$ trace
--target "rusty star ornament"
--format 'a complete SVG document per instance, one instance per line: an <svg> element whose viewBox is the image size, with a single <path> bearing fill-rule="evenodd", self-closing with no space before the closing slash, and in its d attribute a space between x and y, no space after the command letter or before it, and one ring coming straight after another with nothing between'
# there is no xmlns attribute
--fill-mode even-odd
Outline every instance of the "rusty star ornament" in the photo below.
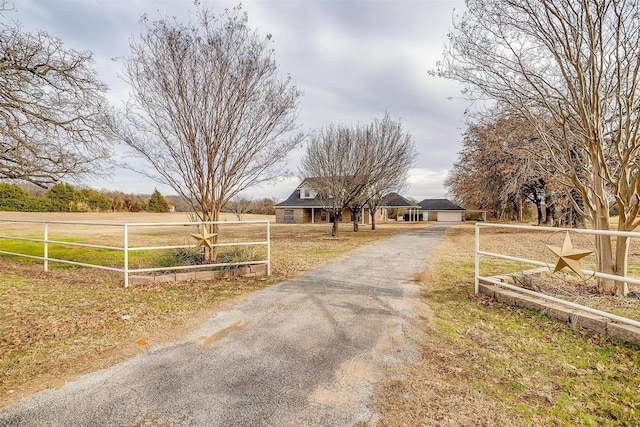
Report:
<svg viewBox="0 0 640 427"><path fill-rule="evenodd" d="M205 246L211 250L213 250L213 246L212 239L218 234L216 233L212 234L208 232L205 225L201 225L201 232L198 234L191 234L192 237L198 241L196 248L197 249L201 248Z"/></svg>
<svg viewBox="0 0 640 427"><path fill-rule="evenodd" d="M583 279L586 278L582 272L579 260L594 252L585 250L574 249L570 238L569 232L566 232L562 248L549 245L546 245L548 249L558 257L558 260L555 267L554 272L555 273L566 267L570 269Z"/></svg>

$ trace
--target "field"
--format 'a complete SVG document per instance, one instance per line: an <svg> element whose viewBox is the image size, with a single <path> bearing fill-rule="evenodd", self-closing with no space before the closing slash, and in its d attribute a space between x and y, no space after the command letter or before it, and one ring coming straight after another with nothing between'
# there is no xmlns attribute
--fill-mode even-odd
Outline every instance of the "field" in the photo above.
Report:
<svg viewBox="0 0 640 427"><path fill-rule="evenodd" d="M189 264L191 258L201 257L201 252L189 247L197 243L191 234L201 234L201 228L190 221L188 215L182 213L166 214L63 214L46 214L48 220L47 229L48 240L61 243L48 243L48 257L95 265L100 265L120 269L124 268L123 248L125 241L125 222L127 226L128 267L132 269L159 268ZM242 223L238 223L235 216L223 214L219 230L219 243L227 245L251 242L263 242L267 240L267 230L264 220L274 222L274 217L246 215ZM29 222L5 222L10 213L4 212L0 214L0 234L32 239L43 239L45 224ZM267 259L266 244L247 246L225 246L218 250L218 262L230 262L241 254L247 257L246 261ZM42 242L4 239L0 241L0 250L38 256L43 256L44 246ZM41 219L43 214L33 214L20 215L21 220ZM159 246L184 246L165 250L139 249ZM255 218L263 222L258 224L251 223ZM88 244L102 247L78 246ZM68 223L76 220L84 224ZM53 268L62 266L52 263Z"/></svg>
<svg viewBox="0 0 640 427"><path fill-rule="evenodd" d="M380 415L379 426L461 426L476 425L525 426L538 425L561 426L640 426L640 349L555 321L540 314L500 304L473 292L473 227L469 224L448 229L444 243L430 254L430 269L415 278L423 284L425 302L432 308L432 315L424 319L423 336L411 337L422 350L422 358L401 370L388 372L388 380L377 387L375 409ZM60 266L45 274L40 263L0 257L0 405L7 404L35 391L57 386L84 373L103 368L162 343L175 340L236 297L303 272L364 245L416 225L385 225L373 232L362 226L357 234L342 226L337 239L331 238L329 225L303 226L272 224L272 277L171 284L137 285L123 289L121 274ZM483 247L531 254L550 240L535 233L487 232L481 240ZM483 274L499 274L515 267L500 260L483 262ZM125 223L124 216L116 215L110 220ZM164 221L178 221L170 216Z"/></svg>
<svg viewBox="0 0 640 427"><path fill-rule="evenodd" d="M49 272L43 273L42 261L0 257L0 399L2 406L42 389L59 386L66 381L82 374L106 367L146 350L150 346L178 339L184 333L197 326L226 301L243 294L300 274L331 259L342 256L355 249L405 229L402 225L382 225L374 232L363 226L354 234L346 224L340 227L338 238L330 238L330 226L323 224L305 226L271 224L272 252L272 277L230 279L215 281L134 285L124 289L122 273L53 264ZM180 222L189 220L183 214L47 214L48 220L128 223L157 221ZM83 240L109 242L122 236L112 234L113 227L83 227L63 225L51 233ZM137 236L139 244L156 242L165 235L156 231ZM112 254L90 250L80 250L82 258L92 257L109 258ZM20 219L41 219L43 214L20 214ZM0 212L0 218L15 218L11 213ZM196 230L184 230L179 233L187 237ZM22 232L37 235L26 226ZM266 218L246 216L245 220ZM229 222L236 217L224 216Z"/></svg>

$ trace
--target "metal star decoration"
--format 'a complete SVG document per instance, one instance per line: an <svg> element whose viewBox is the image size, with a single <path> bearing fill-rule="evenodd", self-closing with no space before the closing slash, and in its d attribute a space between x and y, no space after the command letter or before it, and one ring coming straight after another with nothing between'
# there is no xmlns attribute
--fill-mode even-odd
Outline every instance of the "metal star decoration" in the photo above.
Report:
<svg viewBox="0 0 640 427"><path fill-rule="evenodd" d="M592 251L574 249L570 237L569 232L566 232L562 248L548 245L546 245L548 249L558 257L558 260L555 267L554 272L555 273L561 270L565 267L569 268L583 279L586 278L582 272L579 260L594 252Z"/></svg>
<svg viewBox="0 0 640 427"><path fill-rule="evenodd" d="M201 232L198 234L191 234L192 237L199 241L196 246L196 249L207 246L210 250L213 250L213 246L212 239L218 234L216 233L212 234L208 232L205 225L201 225Z"/></svg>

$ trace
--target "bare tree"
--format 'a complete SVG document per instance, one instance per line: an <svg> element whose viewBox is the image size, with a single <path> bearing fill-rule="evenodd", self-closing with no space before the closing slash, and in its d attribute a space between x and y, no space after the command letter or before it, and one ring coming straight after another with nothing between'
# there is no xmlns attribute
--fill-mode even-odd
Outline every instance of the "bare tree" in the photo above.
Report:
<svg viewBox="0 0 640 427"><path fill-rule="evenodd" d="M409 171L418 156L413 137L403 129L402 121L393 121L387 113L382 120L376 119L371 126L371 142L373 146L373 158L376 168L366 195L365 206L371 216L371 229L375 231L375 215L378 208L382 205L384 196L391 192L399 192L405 189Z"/></svg>
<svg viewBox="0 0 640 427"><path fill-rule="evenodd" d="M121 131L122 138L151 168L139 171L160 182L168 184L190 204L202 221L216 221L220 211L229 200L248 187L272 179L281 171L280 165L289 151L301 141L303 135L288 136L295 128L300 92L289 78L281 78L278 73L269 35L263 37L247 28L247 15L237 7L217 18L205 8L197 8L196 21L183 24L168 18L151 23L144 19L145 32L131 44L132 55L126 62L125 73L132 90L132 97L128 104L125 126Z"/></svg>
<svg viewBox="0 0 640 427"><path fill-rule="evenodd" d="M357 231L358 216L362 209L370 200L381 192L401 185L405 182L409 169L415 160L416 154L415 145L411 135L403 131L401 122L392 120L387 113L382 120L376 120L369 126L328 126L313 136L301 161L301 173L305 176L314 178L314 182L333 223L332 236L336 236L338 223L344 209L349 207L352 213L354 222L354 231Z"/></svg>
<svg viewBox="0 0 640 427"><path fill-rule="evenodd" d="M640 35L640 4L635 0L567 0L549 1L527 0L467 0L468 11L456 22L450 37L450 49L446 52L441 75L466 83L469 98L496 100L509 106L529 120L536 127L542 150L546 150L558 174L558 180L574 191L584 206L573 205L598 230L610 230L609 212L611 199L618 206L620 215L617 229L630 232L638 226L637 214L640 209L640 173L638 159L640 148L640 51L637 46ZM616 237L615 255L612 240L609 236L596 236L599 272L626 275L629 241L627 237ZM627 284L600 280L600 291L610 293L627 294Z"/></svg>
<svg viewBox="0 0 640 427"><path fill-rule="evenodd" d="M369 166L359 163L359 148L364 137L362 128L330 125L312 135L308 144L306 152L302 157L300 170L302 175L314 178L314 188L318 193L325 209L329 214L332 225L331 236L336 236L343 210L360 194L367 184L364 176Z"/></svg>
<svg viewBox="0 0 640 427"><path fill-rule="evenodd" d="M225 209L232 213L237 217L238 221L242 221L245 214L250 213L255 202L250 199L242 197L235 197L226 203Z"/></svg>
<svg viewBox="0 0 640 427"><path fill-rule="evenodd" d="M0 103L0 121L4 124L0 129L0 179L22 180L46 188L63 179L77 179L104 171L105 161L111 156L105 140L110 128L109 111L105 97L106 86L100 82L92 67L92 52L67 49L61 40L41 31L34 33L24 32L18 23L8 18L9 4L3 1L0 5Z"/></svg>

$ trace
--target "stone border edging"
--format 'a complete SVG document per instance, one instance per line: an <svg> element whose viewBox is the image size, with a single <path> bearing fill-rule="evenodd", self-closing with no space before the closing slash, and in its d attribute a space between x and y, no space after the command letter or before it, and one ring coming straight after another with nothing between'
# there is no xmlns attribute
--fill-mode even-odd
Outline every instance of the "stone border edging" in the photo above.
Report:
<svg viewBox="0 0 640 427"><path fill-rule="evenodd" d="M131 284L142 284L152 282L162 283L173 282L178 282L208 280L214 280L235 277L246 277L267 276L267 264L255 264L253 265L245 265L229 269L212 271L202 270L181 273L171 272L166 274L137 276L130 276L129 280Z"/></svg>
<svg viewBox="0 0 640 427"><path fill-rule="evenodd" d="M514 306L525 308L531 310L538 311L550 317L588 329L615 339L635 344L640 346L640 328L630 325L619 323L607 318L552 302L499 287L499 286L484 282L480 278L479 292L489 296L500 302Z"/></svg>

